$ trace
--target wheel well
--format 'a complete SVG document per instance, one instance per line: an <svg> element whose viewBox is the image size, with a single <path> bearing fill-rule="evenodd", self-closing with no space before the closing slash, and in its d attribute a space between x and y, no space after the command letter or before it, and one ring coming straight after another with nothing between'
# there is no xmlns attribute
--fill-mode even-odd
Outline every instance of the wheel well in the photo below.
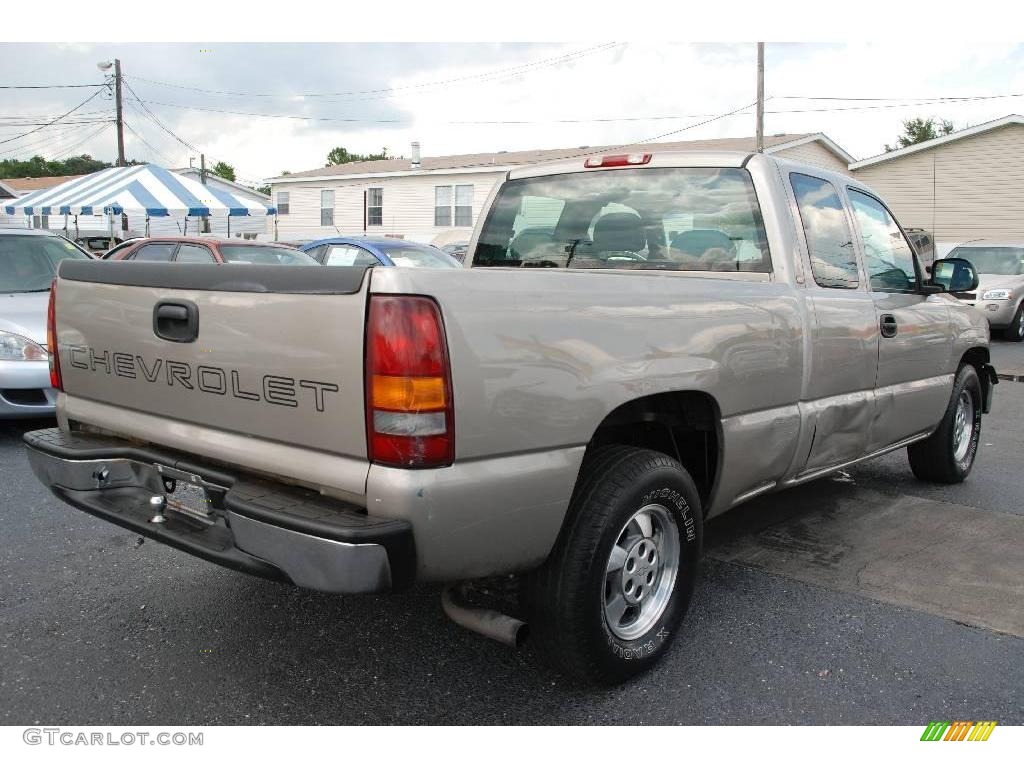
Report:
<svg viewBox="0 0 1024 768"><path fill-rule="evenodd" d="M986 386L986 375L981 365L987 365L990 361L990 354L988 349L983 347L975 347L967 350L962 357L958 369L962 367L966 364L970 364L975 368L982 383L982 395L983 403L982 408L985 413L988 413L991 407L991 396L992 389L990 385Z"/></svg>
<svg viewBox="0 0 1024 768"><path fill-rule="evenodd" d="M965 364L969 363L975 366L976 370L982 364L988 364L990 361L990 355L989 350L983 347L976 347L967 350L962 357L960 363L961 368Z"/></svg>
<svg viewBox="0 0 1024 768"><path fill-rule="evenodd" d="M597 447L609 444L619 444L654 450L676 458L687 470L695 482L702 502L705 506L713 490L719 464L720 430L720 411L714 399L705 393L694 390L653 394L622 404L605 417L595 432L587 448L588 453Z"/></svg>

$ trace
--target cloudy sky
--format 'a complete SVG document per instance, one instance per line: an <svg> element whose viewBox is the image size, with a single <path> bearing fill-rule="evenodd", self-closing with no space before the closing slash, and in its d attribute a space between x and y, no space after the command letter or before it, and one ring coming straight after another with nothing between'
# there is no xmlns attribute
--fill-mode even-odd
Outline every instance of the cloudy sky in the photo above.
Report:
<svg viewBox="0 0 1024 768"><path fill-rule="evenodd" d="M281 173L323 167L328 150L339 145L361 154L387 148L391 154L408 156L410 141L421 141L424 155L622 143L671 134L666 140L753 135L753 109L688 128L749 104L755 99L755 44L594 43L308 44L0 44L0 86L102 83L96 62L120 57L126 82L126 155L172 167L187 165L199 152L234 165L240 178L255 182ZM766 56L766 134L823 131L857 158L876 155L899 134L902 120L920 115L947 118L960 128L1024 110L1024 97L937 102L938 98L1024 95L1024 45L971 43L940 47L923 42L896 41L882 44L768 44ZM114 130L102 122L113 117L113 101L103 92L57 125L15 138L78 105L98 88L0 90L0 159L87 153L110 161L116 154Z"/></svg>

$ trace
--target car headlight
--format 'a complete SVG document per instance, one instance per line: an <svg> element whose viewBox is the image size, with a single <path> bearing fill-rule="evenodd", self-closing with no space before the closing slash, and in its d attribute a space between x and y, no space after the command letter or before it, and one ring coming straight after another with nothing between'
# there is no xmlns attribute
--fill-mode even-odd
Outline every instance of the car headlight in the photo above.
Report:
<svg viewBox="0 0 1024 768"><path fill-rule="evenodd" d="M44 347L27 338L11 333L0 331L0 360L9 361L48 361L48 353Z"/></svg>
<svg viewBox="0 0 1024 768"><path fill-rule="evenodd" d="M982 300L1006 300L1012 298L1012 292L1007 289L992 289L984 292L982 296Z"/></svg>

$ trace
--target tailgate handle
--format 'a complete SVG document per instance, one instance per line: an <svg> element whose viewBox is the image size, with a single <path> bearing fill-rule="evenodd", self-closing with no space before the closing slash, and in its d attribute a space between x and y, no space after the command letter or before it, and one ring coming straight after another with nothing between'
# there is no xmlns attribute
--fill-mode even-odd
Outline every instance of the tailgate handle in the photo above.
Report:
<svg viewBox="0 0 1024 768"><path fill-rule="evenodd" d="M199 325L198 308L195 303L185 300L167 300L156 303L153 314L153 331L156 336L165 340L178 343L188 343L194 341L198 336Z"/></svg>

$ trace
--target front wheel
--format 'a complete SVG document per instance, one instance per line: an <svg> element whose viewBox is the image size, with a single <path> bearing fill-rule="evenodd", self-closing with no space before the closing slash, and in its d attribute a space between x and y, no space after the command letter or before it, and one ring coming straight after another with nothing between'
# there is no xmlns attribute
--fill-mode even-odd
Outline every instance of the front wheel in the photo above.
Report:
<svg viewBox="0 0 1024 768"><path fill-rule="evenodd" d="M607 684L622 682L652 666L668 647L690 603L699 564L702 530L700 501L694 483L684 468L671 457L649 450L620 446L599 447L584 462L563 529L547 562L530 577L531 622L542 656L569 674L587 682Z"/></svg>
<svg viewBox="0 0 1024 768"><path fill-rule="evenodd" d="M930 437L923 441L908 446L908 455L913 473L920 480L950 484L963 482L972 469L980 439L982 408L982 391L979 377L973 365L965 365L959 371L955 379L952 395L940 425Z"/></svg>

